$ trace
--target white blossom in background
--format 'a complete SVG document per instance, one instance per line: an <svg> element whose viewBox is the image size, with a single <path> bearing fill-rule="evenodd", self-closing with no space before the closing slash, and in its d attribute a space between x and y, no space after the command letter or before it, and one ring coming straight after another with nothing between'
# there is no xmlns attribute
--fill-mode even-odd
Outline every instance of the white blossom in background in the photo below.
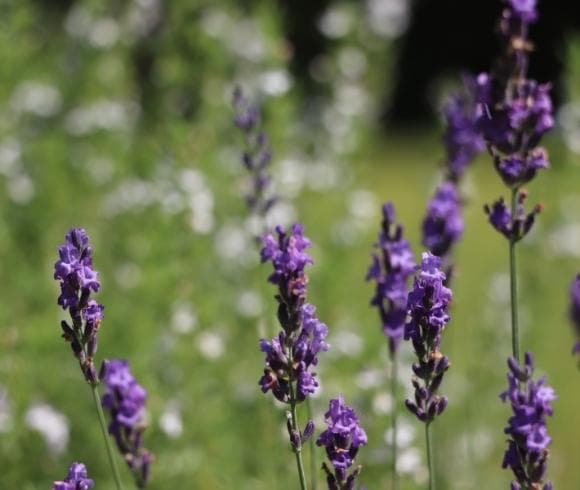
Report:
<svg viewBox="0 0 580 490"><path fill-rule="evenodd" d="M186 334L194 330L198 323L198 318L192 304L188 302L178 302L173 305L173 310L170 323L173 331L179 334Z"/></svg>
<svg viewBox="0 0 580 490"><path fill-rule="evenodd" d="M4 433L8 432L12 429L13 425L13 421L12 414L11 405L7 390L4 386L0 385L0 432Z"/></svg>
<svg viewBox="0 0 580 490"><path fill-rule="evenodd" d="M35 194L35 189L34 182L28 174L24 173L18 173L7 180L8 194L11 200L18 204L22 204L23 205L29 203L33 198Z"/></svg>
<svg viewBox="0 0 580 490"><path fill-rule="evenodd" d="M412 0L366 0L366 7L368 23L371 29L376 35L389 39L397 38L405 32L408 27L410 19Z"/></svg>
<svg viewBox="0 0 580 490"><path fill-rule="evenodd" d="M359 372L356 377L356 385L360 388L366 390L376 388L383 385L385 382L385 375L383 371L379 369L366 369Z"/></svg>
<svg viewBox="0 0 580 490"><path fill-rule="evenodd" d="M253 241L253 237L248 233L244 227L236 223L226 223L215 233L215 250L218 256L232 264L243 266L250 264L255 264L258 260L258 256Z"/></svg>
<svg viewBox="0 0 580 490"><path fill-rule="evenodd" d="M263 93L269 96L279 96L288 92L292 86L293 82L289 72L283 69L275 69L263 72L258 75L258 83Z"/></svg>
<svg viewBox="0 0 580 490"><path fill-rule="evenodd" d="M372 404L373 412L378 415L387 415L391 413L393 406L391 394L387 392L379 392L374 395L372 400Z"/></svg>
<svg viewBox="0 0 580 490"><path fill-rule="evenodd" d="M159 419L159 425L161 429L166 435L172 439L178 439L183 433L183 424L180 404L175 400L169 400L165 405L163 412Z"/></svg>
<svg viewBox="0 0 580 490"><path fill-rule="evenodd" d="M65 121L65 129L71 134L77 136L83 136L101 130L114 131L112 130L122 131L131 129L134 125L139 115L139 107L136 103L128 101L102 99L87 104L74 109L67 114Z"/></svg>
<svg viewBox="0 0 580 490"><path fill-rule="evenodd" d="M25 414L25 422L27 426L33 430L40 432L44 439L48 449L50 451L60 455L66 451L69 441L69 422L66 416L51 406L45 403L37 403L30 406Z"/></svg>
<svg viewBox="0 0 580 490"><path fill-rule="evenodd" d="M352 28L355 20L353 16L346 6L344 5L335 4L330 6L320 18L318 22L318 28L325 36L331 39L339 39L347 35Z"/></svg>
<svg viewBox="0 0 580 490"><path fill-rule="evenodd" d="M130 262L119 263L115 268L115 280L117 284L121 289L128 290L135 288L140 284L142 277L142 272L140 267L136 263Z"/></svg>
<svg viewBox="0 0 580 490"><path fill-rule="evenodd" d="M262 299L260 295L257 291L253 290L243 290L239 295L236 302L236 309L240 315L249 318L253 318L257 317L261 314L263 307L262 303Z"/></svg>
<svg viewBox="0 0 580 490"><path fill-rule="evenodd" d="M22 149L21 144L16 138L7 138L0 143L0 174L10 177L20 170L21 166Z"/></svg>
<svg viewBox="0 0 580 490"><path fill-rule="evenodd" d="M558 112L557 117L557 121L561 129L565 143L570 150L576 154L580 153L580 104L576 102L571 102L562 106ZM577 163L577 159L572 160Z"/></svg>
<svg viewBox="0 0 580 490"><path fill-rule="evenodd" d="M359 335L348 329L335 330L329 335L329 343L333 349L329 351L329 355L344 355L350 357L356 357L362 352L363 346L363 340Z"/></svg>
<svg viewBox="0 0 580 490"><path fill-rule="evenodd" d="M62 105L62 98L58 89L48 84L36 81L24 81L15 88L10 101L11 108L18 113L30 113L42 117L48 117L54 115L59 111Z"/></svg>
<svg viewBox="0 0 580 490"><path fill-rule="evenodd" d="M199 170L193 169L187 169L180 172L178 182L185 195L185 200L190 211L190 225L193 231L200 234L208 234L213 230L215 223L213 212L214 208L214 197L212 192L205 182L205 177Z"/></svg>
<svg viewBox="0 0 580 490"><path fill-rule="evenodd" d="M416 428L414 424L410 423L406 417L400 417L398 421L397 440L397 447L404 449L410 447L416 437ZM385 431L384 438L385 442L389 447L392 446L393 434L392 428L390 428Z"/></svg>
<svg viewBox="0 0 580 490"><path fill-rule="evenodd" d="M209 360L216 360L224 355L225 347L225 341L223 336L224 335L215 330L207 330L198 334L197 343L200 352L202 356Z"/></svg>

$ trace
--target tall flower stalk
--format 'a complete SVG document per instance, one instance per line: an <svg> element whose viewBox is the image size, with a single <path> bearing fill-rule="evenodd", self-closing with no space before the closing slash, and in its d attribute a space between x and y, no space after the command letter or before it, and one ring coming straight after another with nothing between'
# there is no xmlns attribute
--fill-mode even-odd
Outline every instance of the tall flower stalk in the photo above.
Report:
<svg viewBox="0 0 580 490"><path fill-rule="evenodd" d="M326 453L333 467L333 471L323 462L323 469L326 473L328 490L354 490L356 480L362 468L359 464L353 471L349 472L354 463L360 447L366 445L368 441L365 431L360 427L358 418L353 408L345 404L343 396L339 395L337 399L330 400L329 409L325 414L327 428L317 439L316 444L325 447Z"/></svg>
<svg viewBox="0 0 580 490"><path fill-rule="evenodd" d="M509 436L508 444L502 464L503 468L509 468L513 471L515 478L511 483L511 490L554 490L551 482L545 482L549 455L548 447L552 440L548 433L546 423L546 417L553 414L552 403L556 398L554 390L546 384L545 377L534 382L533 378L534 364L531 353L525 353L525 363L521 366L513 356L508 361L508 389L500 395L502 400L510 403L513 413L504 432Z"/></svg>
<svg viewBox="0 0 580 490"><path fill-rule="evenodd" d="M460 195L459 184L465 172L479 153L485 149L485 143L476 125L476 107L472 89L473 81L470 77L464 77L465 90L452 96L447 103L444 110L446 125L443 141L446 152L444 180L437 188L427 207L427 211L422 226L422 243L431 253L442 258L447 281L450 282L454 273L454 265L452 255L454 246L460 239L464 231L463 208L463 200Z"/></svg>
<svg viewBox="0 0 580 490"><path fill-rule="evenodd" d="M55 264L54 278L59 281L61 293L58 298L57 302L63 309L68 310L70 317L70 323L65 320L61 321L62 337L71 344L71 349L79 364L82 373L86 381L90 385L110 464L116 486L118 490L123 488L114 453L111 445L99 400L98 387L100 380L94 362L94 357L97 351L98 341L98 334L104 315L104 307L91 298L92 293L98 292L101 286L98 276L98 272L93 269L92 255L93 251L89 243L89 238L84 229L80 228L73 228L65 235L65 243L59 247L59 259Z"/></svg>
<svg viewBox="0 0 580 490"><path fill-rule="evenodd" d="M397 469L398 402L397 383L397 369L398 365L397 352L404 334L404 329L407 310L408 282L410 276L414 273L415 265L413 254L409 243L403 236L404 231L402 225L396 223L396 213L393 203L385 203L382 210L383 218L379 240L375 245L377 252L372 254L372 262L368 270L366 279L376 281L375 293L370 304L378 308L383 332L388 340L390 363L391 368L390 377L390 388L393 409L391 419L392 438L391 445L392 452L391 463L391 470L392 488L396 490L400 487Z"/></svg>
<svg viewBox="0 0 580 490"><path fill-rule="evenodd" d="M440 350L442 335L450 318L448 310L452 297L452 291L444 285L446 277L441 269L442 263L440 258L427 252L422 255L422 262L415 278L413 288L408 297L408 320L405 325L404 339L411 340L418 360L412 366L414 376L412 382L415 390L414 400L406 399L406 406L417 418L425 424L427 458L429 469L429 490L435 490L435 478L430 427L435 418L443 412L447 406L448 401L447 397L439 395L438 391L444 376L450 365L449 359Z"/></svg>
<svg viewBox="0 0 580 490"><path fill-rule="evenodd" d="M276 337L269 341L261 339L260 348L266 355L264 373L259 382L263 393L271 391L275 398L288 406L287 415L287 427L291 448L295 454L301 490L306 490L307 486L302 455L303 444L311 437L314 431L314 423L310 420L302 431L298 420L297 407L316 391L319 385L312 367L318 364L318 353L328 350L329 346L325 341L328 331L326 325L319 320L314 306L306 302L308 278L305 273L305 267L313 263L312 258L305 251L312 243L303 235L303 226L296 223L288 234L280 225L276 229L276 236L268 233L263 239L263 247L261 251L262 262L271 262L274 269L268 280L279 288L276 297L278 304L277 316L282 329Z"/></svg>
<svg viewBox="0 0 580 490"><path fill-rule="evenodd" d="M492 73L481 73L476 79L475 89L478 106L478 126L485 139L496 170L504 183L510 190L510 203L507 207L502 198L485 208L492 225L509 240L512 342L512 356L520 362L518 325L516 244L530 230L541 207L537 206L530 212L526 212L524 205L528 193L521 187L536 177L537 171L549 167L548 152L539 145L541 138L554 124L549 84L541 84L528 77L529 53L533 48L528 35L530 25L538 20L536 0L506 0L500 23L500 32L506 46L505 55Z"/></svg>

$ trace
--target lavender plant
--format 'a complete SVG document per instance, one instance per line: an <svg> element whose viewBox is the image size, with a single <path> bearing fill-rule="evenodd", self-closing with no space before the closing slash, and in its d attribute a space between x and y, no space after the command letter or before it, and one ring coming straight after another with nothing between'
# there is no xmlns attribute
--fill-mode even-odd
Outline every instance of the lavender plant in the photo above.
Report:
<svg viewBox="0 0 580 490"><path fill-rule="evenodd" d="M465 172L476 156L485 149L485 143L476 125L476 107L472 91L473 80L469 77L464 78L465 90L452 96L444 108L444 114L446 122L446 128L443 139L446 152L445 169L445 179L437 188L427 208L427 212L422 225L422 243L431 253L442 258L448 283L451 279L455 269L451 258L453 246L460 240L464 230L463 211L463 201L460 196L459 189L459 184Z"/></svg>
<svg viewBox="0 0 580 490"><path fill-rule="evenodd" d="M276 229L277 237L268 233L263 239L263 247L261 251L262 262L271 261L274 271L268 280L279 288L276 297L278 304L277 316L282 328L279 334L270 341L261 338L260 348L266 355L264 374L259 382L263 393L271 391L275 398L289 406L287 413L287 426L291 447L295 453L301 488L306 490L306 482L301 452L303 443L310 438L314 430L313 421L308 422L303 432L301 432L297 414L297 405L315 392L319 385L312 367L317 365L319 352L328 350L329 346L325 341L328 333L327 326L318 319L315 307L306 302L308 278L305 273L305 267L313 263L312 258L305 251L312 244L303 234L303 225L294 224L289 235L280 225Z"/></svg>
<svg viewBox="0 0 580 490"><path fill-rule="evenodd" d="M533 381L534 362L531 353L525 353L525 365L520 365L514 357L508 359L508 389L500 395L504 402L509 401L513 412L504 431L509 436L508 444L502 465L504 469L509 467L513 472L516 479L511 482L511 490L553 490L552 482L545 482L549 455L548 447L552 440L548 433L546 423L546 417L553 414L552 403L556 398L554 390L546 384L545 378Z"/></svg>
<svg viewBox="0 0 580 490"><path fill-rule="evenodd" d="M233 107L235 112L234 123L242 132L244 139L245 149L242 154L242 163L250 175L251 186L246 196L246 201L251 213L263 219L277 200L271 189L271 178L268 172L268 168L271 162L272 154L268 136L261 126L261 116L258 107L251 103L243 93L240 87L236 87L233 96Z"/></svg>
<svg viewBox="0 0 580 490"><path fill-rule="evenodd" d="M522 186L533 179L539 170L547 168L549 164L547 150L538 146L542 137L554 124L549 84L541 84L527 76L529 55L533 45L529 40L529 26L538 20L536 0L506 0L499 29L506 46L505 55L492 73L481 73L476 79L476 98L478 105L478 126L485 139L496 170L505 184L511 191L511 205L509 210L502 198L491 205L485 206L485 210L493 227L509 240L512 317L512 356L519 361L519 338L518 329L516 261L515 246L530 230L541 207L537 206L529 213L525 211L526 191L522 190Z"/></svg>
<svg viewBox="0 0 580 490"><path fill-rule="evenodd" d="M571 300L570 307L570 318L575 328L577 337L578 339L573 349L573 354L580 355L580 273L574 280L571 285L570 290L570 296Z"/></svg>
<svg viewBox="0 0 580 490"><path fill-rule="evenodd" d="M328 428L317 439L316 444L325 447L326 453L332 465L334 471L331 471L326 463L322 464L327 476L328 490L350 490L354 489L355 482L362 469L360 465L349 473L360 447L366 445L368 441L365 431L360 427L358 418L353 408L344 404L344 397L340 394L337 399L330 399L329 410L324 414Z"/></svg>
<svg viewBox="0 0 580 490"><path fill-rule="evenodd" d="M413 255L409 242L403 238L404 229L402 225L396 223L396 213L393 203L385 203L382 209L383 215L381 231L378 242L374 245L379 251L372 254L372 262L368 270L366 279L376 281L375 294L370 304L378 308L382 325L382 329L388 340L391 370L390 374L393 408L391 421L392 425L392 448L391 469L392 485L395 490L399 487L397 468L397 419L398 415L397 404L397 373L398 365L397 354L400 343L403 338L407 311L408 283L409 277L415 272L415 264Z"/></svg>
<svg viewBox="0 0 580 490"><path fill-rule="evenodd" d="M450 319L448 308L452 298L452 291L444 285L446 277L441 268L442 263L440 258L428 252L423 253L421 265L408 298L408 320L405 326L404 336L405 340L411 340L418 360L412 366L414 376L412 382L415 389L414 400L406 399L406 406L419 420L425 423L427 454L429 469L429 488L432 490L436 487L432 462L432 452L429 428L434 419L444 411L448 402L447 397L437 394L445 373L450 365L449 359L440 352L443 331Z"/></svg>
<svg viewBox="0 0 580 490"><path fill-rule="evenodd" d="M102 406L110 413L109 433L114 437L118 448L134 476L136 484L139 488L145 488L150 478L150 467L154 457L143 445L143 433L147 427L145 409L147 392L135 379L126 360L113 359L104 361L101 370L101 378L108 389L101 399Z"/></svg>
<svg viewBox="0 0 580 490"><path fill-rule="evenodd" d="M78 361L85 380L91 387L94 401L105 443L109 460L116 485L118 490L122 490L122 485L116 462L107 433L105 420L99 399L98 391L99 377L96 371L93 358L97 350L98 343L97 338L103 316L104 307L91 298L92 292L98 292L101 286L98 277L98 273L93 268L92 256L94 252L89 244L89 238L85 230L81 228L73 228L65 235L65 243L59 247L59 259L55 264L54 278L59 281L61 293L57 301L61 307L69 312L71 323L63 320L61 324L64 339L71 344L71 348Z"/></svg>
<svg viewBox="0 0 580 490"><path fill-rule="evenodd" d="M52 490L91 490L94 486L93 480L88 477L87 469L83 463L73 462L69 468L67 477L63 480L54 482L53 485Z"/></svg>

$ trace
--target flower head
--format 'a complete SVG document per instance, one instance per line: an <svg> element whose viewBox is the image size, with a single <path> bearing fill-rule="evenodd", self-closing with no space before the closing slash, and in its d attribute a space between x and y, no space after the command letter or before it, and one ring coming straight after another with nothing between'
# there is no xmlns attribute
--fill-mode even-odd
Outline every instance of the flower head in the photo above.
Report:
<svg viewBox="0 0 580 490"><path fill-rule="evenodd" d="M71 318L71 324L65 321L61 322L61 326L65 340L71 343L72 350L79 363L86 380L92 384L98 383L98 377L94 365L93 358L97 350L97 336L103 316L104 307L91 298L92 293L99 291L101 285L97 273L93 268L92 257L93 251L89 244L89 238L84 229L80 228L73 228L65 235L65 243L59 247L59 259L55 264L54 278L59 281L61 292L57 302L64 309L68 310Z"/></svg>
<svg viewBox="0 0 580 490"><path fill-rule="evenodd" d="M251 211L259 216L264 217L277 200L276 196L272 195L271 186L271 179L268 169L272 159L272 152L267 134L261 128L261 120L259 108L251 103L237 86L233 95L233 107L235 112L234 121L235 125L242 131L245 142L245 147L241 159L244 166L250 174L251 187L246 196L247 203Z"/></svg>
<svg viewBox="0 0 580 490"><path fill-rule="evenodd" d="M406 307L408 291L408 280L415 270L415 264L413 254L409 242L403 238L403 226L396 224L395 208L392 203L386 203L383 207L383 214L382 229L375 247L379 250L372 255L372 262L368 270L366 279L376 281L375 293L370 304L378 308L382 322L383 331L389 340L389 348L392 353L396 351L403 337L403 333L406 316Z"/></svg>
<svg viewBox="0 0 580 490"><path fill-rule="evenodd" d="M485 204L484 209L489 218L489 221L496 230L506 237L509 241L517 242L527 235L532 228L535 222L536 215L540 213L542 209L542 205L536 205L531 212L526 212L524 204L527 197L527 193L523 191L518 191L518 202L516 206L516 213L513 217L511 210L507 207L503 198L496 201L490 206Z"/></svg>
<svg viewBox="0 0 580 490"><path fill-rule="evenodd" d="M354 463L355 458L360 447L368 443L366 432L360 427L358 418L353 408L345 404L343 396L339 395L337 399L330 400L329 409L324 416L328 427L319 437L315 443L319 446L324 446L328 457L334 469L334 473L330 471L325 463L323 467L327 474L328 485L329 489L354 488L354 482L360 471L360 466L349 474L348 471Z"/></svg>
<svg viewBox="0 0 580 490"><path fill-rule="evenodd" d="M104 362L101 371L101 377L105 384L107 389L101 400L102 406L109 412L111 421L109 425L109 432L114 438L120 451L134 475L139 488L144 488L150 477L150 466L153 460L152 454L143 447L142 435L147 426L145 414L145 407L147 392L136 380L130 370L128 362L124 360L113 359Z"/></svg>
<svg viewBox="0 0 580 490"><path fill-rule="evenodd" d="M427 214L423 222L423 245L429 249L432 254L442 257L446 255L454 244L459 241L463 233L464 225L459 195L455 184L451 182L445 182L437 188L434 196L429 204Z"/></svg>
<svg viewBox="0 0 580 490"><path fill-rule="evenodd" d="M419 420L429 423L447 407L447 398L436 394L445 373L450 365L449 359L440 352L440 348L443 332L450 319L448 308L452 298L452 291L444 285L446 277L441 268L441 258L425 252L422 257L422 262L414 282L414 286L408 298L408 320L405 326L405 339L412 341L418 362L414 363L412 367L414 375L412 383L415 389L415 400L406 400L406 406Z"/></svg>
<svg viewBox="0 0 580 490"><path fill-rule="evenodd" d="M551 440L547 430L546 417L553 414L552 402L557 398L553 389L546 384L545 378L533 381L534 362L531 353L526 353L524 366L520 366L514 358L508 359L508 389L499 396L505 402L509 401L513 412L504 431L510 437L503 461L502 468L511 468L516 478L512 485L516 484L524 488L535 488L547 490L551 488L550 482L544 484L547 468L548 450Z"/></svg>
<svg viewBox="0 0 580 490"><path fill-rule="evenodd" d="M73 462L69 468L67 477L61 481L55 481L53 484L53 490L90 490L94 487L94 483L92 479L88 478L87 469L83 463Z"/></svg>

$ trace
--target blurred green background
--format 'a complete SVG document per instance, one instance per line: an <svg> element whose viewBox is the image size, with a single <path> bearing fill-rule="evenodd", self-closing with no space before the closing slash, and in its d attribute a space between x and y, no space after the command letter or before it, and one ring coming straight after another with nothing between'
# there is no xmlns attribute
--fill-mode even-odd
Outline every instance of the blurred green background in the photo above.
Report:
<svg viewBox="0 0 580 490"><path fill-rule="evenodd" d="M359 481L370 489L389 488L387 433L390 423L387 350L376 312L368 306L373 286L363 282L379 227L381 203L393 200L417 254L421 254L420 225L427 200L439 179L443 153L440 126L387 134L375 124L405 14L405 2L395 2L384 18L393 29L376 29L373 10L354 3L334 2L320 22L320 30L332 41L319 74L323 92L315 99L304 99L288 69L290 52L284 39L277 4L269 2L175 1L165 6L162 30L156 23L156 0L122 2L78 0L68 9L42 1L0 2L0 257L2 274L0 320L0 489L48 489L74 459L85 462L99 489L113 488L90 393L59 330L58 284L51 278L58 247L71 225L88 229L103 287L97 298L106 306L98 358L128 358L138 379L149 391L146 444L156 455L150 489L297 489L294 461L286 440L284 410L256 385L264 366L257 340L276 331L274 288L266 283L269 267L260 265L242 194L247 183L239 158L241 137L232 126L230 102L234 82L243 85L262 106L275 153L273 172L281 202L271 217L272 222L304 221L316 264L310 270L310 300L329 327L331 351L320 356L321 389L312 406L319 429L330 398L342 392L359 413L370 440L358 458L364 469ZM505 192L486 155L479 158L463 184L467 199L465 236L457 249L458 276L454 284L453 317L442 347L453 363L441 390L451 398L449 408L433 427L439 489L507 488L512 475L500 468L509 409L497 397L506 385L506 358L510 352L507 244L488 225L481 206ZM580 466L577 461L580 420L580 374L570 353L574 338L566 316L569 283L580 268L580 105L580 42L570 40L568 80L571 97L560 113L559 126L547 141L554 165L531 185L531 201L547 205L535 231L520 246L522 348L535 352L539 373L546 373L559 395L549 427L553 440L549 474L558 490L580 489ZM402 421L400 472L404 489L424 488L426 475L422 426L405 414ZM409 391L411 351L403 347L400 385ZM458 82L451 77L436 82L434 105ZM156 59L149 84L139 84L138 67L147 66L148 55ZM121 468L128 488L130 474Z"/></svg>

